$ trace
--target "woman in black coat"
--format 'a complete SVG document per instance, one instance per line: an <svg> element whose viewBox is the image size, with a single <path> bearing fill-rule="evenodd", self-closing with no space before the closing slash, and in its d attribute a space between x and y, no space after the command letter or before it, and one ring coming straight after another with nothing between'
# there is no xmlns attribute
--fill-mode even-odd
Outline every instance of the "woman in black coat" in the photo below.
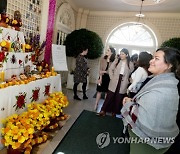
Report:
<svg viewBox="0 0 180 154"><path fill-rule="evenodd" d="M74 99L78 100L82 100L78 97L77 92L77 87L79 83L83 83L82 87L83 93L83 99L88 99L88 96L87 98L86 94L87 78L89 70L87 63L87 58L86 60L85 55L87 55L88 51L88 49L85 49L77 56L76 61L76 67L74 71L74 84L73 88L74 94Z"/></svg>

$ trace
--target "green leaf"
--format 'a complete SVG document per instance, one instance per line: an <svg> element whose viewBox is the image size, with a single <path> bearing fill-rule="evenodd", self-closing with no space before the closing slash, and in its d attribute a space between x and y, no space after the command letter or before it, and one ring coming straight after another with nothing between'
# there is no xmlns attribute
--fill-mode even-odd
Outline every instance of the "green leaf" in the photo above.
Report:
<svg viewBox="0 0 180 154"><path fill-rule="evenodd" d="M8 58L6 56L4 60L7 64L7 62Z"/></svg>
<svg viewBox="0 0 180 154"><path fill-rule="evenodd" d="M161 46L162 47L172 47L177 49L180 50L180 38L176 37L174 38L172 38L163 42Z"/></svg>
<svg viewBox="0 0 180 154"><path fill-rule="evenodd" d="M88 48L88 53L87 57L90 59L95 59L101 56L104 48L102 40L98 34L92 31L90 31L86 29L78 29L80 30L75 30L69 34L68 34L64 43L64 44L66 47L66 55L70 57L75 57L79 55L82 51Z"/></svg>

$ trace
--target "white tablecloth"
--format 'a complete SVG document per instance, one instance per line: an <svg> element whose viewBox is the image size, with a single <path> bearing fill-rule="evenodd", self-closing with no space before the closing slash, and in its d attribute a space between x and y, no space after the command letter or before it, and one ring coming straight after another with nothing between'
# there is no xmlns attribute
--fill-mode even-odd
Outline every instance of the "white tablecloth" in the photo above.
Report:
<svg viewBox="0 0 180 154"><path fill-rule="evenodd" d="M35 67L32 63L33 62L29 59L31 59L31 54L33 53L21 53L9 52L7 56L6 57L7 61L3 63L3 67L1 68L0 69L1 72L3 70L5 73L5 80L10 79L12 75L14 75L18 76L22 73L24 73L24 67L28 65L30 66L30 71L34 70L34 66Z"/></svg>
<svg viewBox="0 0 180 154"><path fill-rule="evenodd" d="M17 31L9 28L5 28L1 27L2 31L2 33L0 33L0 42L3 40L9 40L11 42L17 41L17 38L19 38L19 41L23 44L25 44L24 36L23 32Z"/></svg>
<svg viewBox="0 0 180 154"><path fill-rule="evenodd" d="M61 80L60 75L56 75L58 76L51 76L51 77L38 80L30 82L30 83L22 85L10 86L3 89L0 89L0 128L2 128L2 125L1 120L15 113L19 114L26 110L27 110L27 104L30 104L32 101L33 90L39 89L39 95L37 102L41 102L48 96L45 96L45 86L46 86L50 85L49 92L51 93L57 91L62 91L61 84ZM25 107L22 109L17 109L16 111L16 106L14 106L17 102L17 97L15 97L20 95L20 93L26 93L25 101L26 99ZM1 143L0 144L0 149L3 147ZM1 140L1 136L0 138Z"/></svg>

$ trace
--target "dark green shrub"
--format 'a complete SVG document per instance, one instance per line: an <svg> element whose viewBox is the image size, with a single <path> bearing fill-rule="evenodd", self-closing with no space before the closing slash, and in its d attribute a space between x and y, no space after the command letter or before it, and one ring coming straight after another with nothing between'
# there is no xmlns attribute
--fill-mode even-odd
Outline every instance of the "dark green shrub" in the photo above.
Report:
<svg viewBox="0 0 180 154"><path fill-rule="evenodd" d="M163 42L161 46L162 47L169 47L178 48L176 49L180 50L180 38L172 38L168 40Z"/></svg>
<svg viewBox="0 0 180 154"><path fill-rule="evenodd" d="M75 30L69 34L67 36L65 42L64 40L64 44L66 47L66 55L69 57L75 57L80 53L82 52L82 49L88 48L88 53L87 57L90 59L95 59L101 56L102 54L103 48L103 44L101 39L97 33L90 31L86 29L78 29L80 30Z"/></svg>

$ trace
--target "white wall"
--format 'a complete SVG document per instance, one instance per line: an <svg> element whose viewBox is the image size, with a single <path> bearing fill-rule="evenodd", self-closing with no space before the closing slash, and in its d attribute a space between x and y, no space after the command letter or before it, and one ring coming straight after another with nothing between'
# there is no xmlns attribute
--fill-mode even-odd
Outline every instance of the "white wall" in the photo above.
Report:
<svg viewBox="0 0 180 154"><path fill-rule="evenodd" d="M180 35L180 27L179 29L180 21L180 13L178 14L173 13L169 14L165 13L146 13L146 17L143 22L153 29L156 29L155 34L159 35L161 36L157 36L161 39L161 42L173 37L179 37ZM101 38L102 38L104 43L107 37L107 32L109 32L123 20L130 21L133 19L133 15L136 14L132 12L128 13L126 13L120 12L122 13L112 12L113 13L109 12L110 13L104 12L91 12L88 17L87 24L87 29L91 30L99 34Z"/></svg>
<svg viewBox="0 0 180 154"><path fill-rule="evenodd" d="M132 18L135 13L131 12L127 13L120 12L122 13L114 12L90 12L90 13L87 20L87 24L86 28L95 32L102 38L104 45L107 38L110 32L123 21L128 21L135 20ZM146 14L146 19L145 17L144 23L148 25L150 28L154 30L155 34L156 35L160 46L162 42L169 39L169 38L176 37L180 37L180 27L179 29L180 21L180 14L169 14L163 13L165 14L150 13L152 14ZM90 76L91 74L90 82L95 83L98 77L97 66L98 62L97 61L99 60L95 60L92 62L90 62L91 72Z"/></svg>
<svg viewBox="0 0 180 154"><path fill-rule="evenodd" d="M134 16L137 12L114 12L94 11L88 11L88 14L83 8L76 8L71 4L73 3L68 3L74 8L75 18L76 22L81 22L75 24L80 26L83 21L83 26L89 30L96 32L102 39L105 46L105 44L106 40L110 32L117 26L121 23L127 21L136 20ZM145 13L146 16L144 20L144 23L148 25L154 32L158 40L158 45L160 46L162 42L169 39L169 38L176 37L180 37L180 27L179 29L180 21L180 12L179 14L175 13L167 14L169 13ZM89 65L91 69L90 76L90 81L91 83L95 83L98 77L99 62L99 58L95 60L89 60ZM77 18L78 14L78 11L85 12L86 12L85 15L87 15L86 21L82 18ZM82 28L82 27L78 26L75 28ZM68 62L71 63L71 61Z"/></svg>
<svg viewBox="0 0 180 154"><path fill-rule="evenodd" d="M41 43L42 42L46 40L47 25L48 23L47 24L48 20L49 5L49 0L43 0L42 6L43 4L42 8L42 12L41 23L40 27L41 25L40 29L41 31L40 32L40 37L41 35L40 39Z"/></svg>

